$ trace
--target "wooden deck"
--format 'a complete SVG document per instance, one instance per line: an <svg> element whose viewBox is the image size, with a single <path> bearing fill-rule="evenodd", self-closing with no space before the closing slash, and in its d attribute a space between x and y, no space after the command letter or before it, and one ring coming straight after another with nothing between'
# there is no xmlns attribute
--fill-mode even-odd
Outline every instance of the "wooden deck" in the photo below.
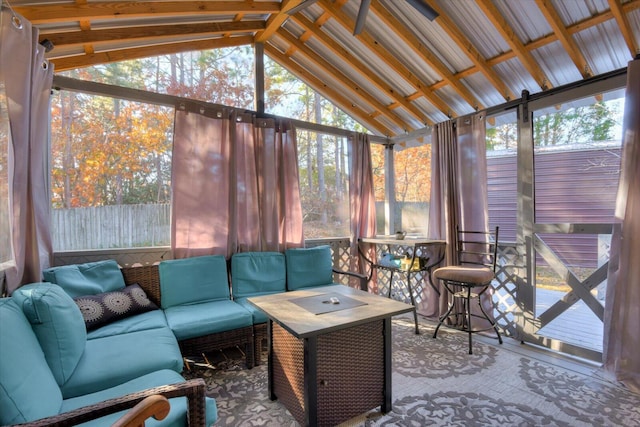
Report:
<svg viewBox="0 0 640 427"><path fill-rule="evenodd" d="M603 322L580 300L549 324L539 330L539 334L546 337L555 339L581 347L601 352L603 348ZM536 316L543 312L561 298L564 294L564 292L541 289L537 289L536 296Z"/></svg>

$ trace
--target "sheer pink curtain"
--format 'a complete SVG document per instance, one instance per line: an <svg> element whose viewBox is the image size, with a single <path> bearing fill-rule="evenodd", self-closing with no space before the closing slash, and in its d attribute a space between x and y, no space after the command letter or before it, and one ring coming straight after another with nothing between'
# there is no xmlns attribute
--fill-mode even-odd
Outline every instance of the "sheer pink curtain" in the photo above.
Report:
<svg viewBox="0 0 640 427"><path fill-rule="evenodd" d="M375 199L370 145L369 136L363 133L354 133L349 139L349 159L350 163L349 184L351 220L350 219L351 237L350 257L351 261L350 270L368 274L365 263L360 257L358 251L358 238L375 237L376 233L376 218ZM367 252L368 259L376 259L375 246L361 248ZM372 280L369 291L377 293L376 284Z"/></svg>
<svg viewBox="0 0 640 427"><path fill-rule="evenodd" d="M14 264L7 271L7 291L10 293L22 284L41 280L41 271L50 265L52 249L50 233L50 198L48 184L48 147L49 131L48 124L50 92L53 78L53 68L44 57L44 49L38 42L38 32L27 20L3 7L0 31L0 81L5 90L9 120L9 155L7 161L9 168L9 204L13 246Z"/></svg>
<svg viewBox="0 0 640 427"><path fill-rule="evenodd" d="M441 123L434 126L432 137L432 185L428 236L435 239L443 239L447 241L447 246L444 265L451 265L457 263L454 243L456 239L456 225L463 229L488 231L487 169L486 164L486 126L483 114L477 114L463 118ZM420 309L421 313L429 317L437 317L446 311L449 296L443 287L439 286L440 294L426 295ZM488 293L482 303L490 310L491 302Z"/></svg>
<svg viewBox="0 0 640 427"><path fill-rule="evenodd" d="M213 254L227 255L233 248L235 236L229 232L234 220L232 198L235 194L233 184L232 166L234 129L231 113L224 109L204 108L193 103L176 109L174 125L174 139L172 159L172 199L171 244L174 258L181 258Z"/></svg>
<svg viewBox="0 0 640 427"><path fill-rule="evenodd" d="M244 116L243 120L237 121L237 189L237 221L238 251L249 251L256 250L281 252L288 248L303 246L302 211L299 184L296 138L296 132L289 121L248 117Z"/></svg>
<svg viewBox="0 0 640 427"><path fill-rule="evenodd" d="M616 215L610 250L610 259L605 306L603 363L605 371L634 391L640 392L640 335L637 330L640 323L640 241L640 165L640 59L636 58L628 67L623 134L623 149L619 187L617 197Z"/></svg>
<svg viewBox="0 0 640 427"><path fill-rule="evenodd" d="M237 114L233 111L202 106L194 103L176 109L172 166L172 248L174 259L209 254L219 254L228 257L238 251L263 250L281 251L289 247L298 247L303 245L301 204L299 193L295 130L289 125L270 119L256 119L249 114Z"/></svg>

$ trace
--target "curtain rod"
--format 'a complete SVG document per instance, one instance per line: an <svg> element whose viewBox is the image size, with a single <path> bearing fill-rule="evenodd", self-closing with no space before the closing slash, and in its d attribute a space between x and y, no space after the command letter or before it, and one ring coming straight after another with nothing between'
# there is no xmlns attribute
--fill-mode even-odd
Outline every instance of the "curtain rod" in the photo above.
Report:
<svg viewBox="0 0 640 427"><path fill-rule="evenodd" d="M133 101L173 107L182 103L189 103L201 105L206 108L223 108L235 110L241 113L250 113L262 118L268 118L290 120L296 128L318 132L337 136L348 137L353 134L353 131L295 119L282 117L265 113L261 113L251 110L234 107L165 94L151 92L139 89L129 88L96 82L87 81L54 74L52 88L57 91L62 89L116 98ZM388 142L388 138L369 134L370 141L383 144Z"/></svg>
<svg viewBox="0 0 640 427"><path fill-rule="evenodd" d="M596 83L626 75L627 71L627 67L605 73L596 76L553 88L548 90L528 95L527 100L528 102L534 101L558 94ZM479 113L483 113L487 116L513 109L523 102L523 97L509 101L505 103L488 108L456 118L456 119L470 117Z"/></svg>
<svg viewBox="0 0 640 427"><path fill-rule="evenodd" d="M291 120L297 128L344 137L348 137L354 132L348 130L310 122L242 109L181 97L112 85L103 83L86 81L54 74L53 83L53 88L57 90L63 89L88 93L166 106L174 106L182 102L201 104L205 107L211 107L233 109L243 113L250 113L262 117ZM534 101L596 83L623 76L627 74L627 67L623 68L533 94L527 96L527 101ZM458 117L455 119L463 119L482 112L487 116L516 108L523 102L523 97L511 101ZM369 134L370 142L387 145L411 135L425 132L429 126L422 129L418 129L409 134L399 135L391 138Z"/></svg>

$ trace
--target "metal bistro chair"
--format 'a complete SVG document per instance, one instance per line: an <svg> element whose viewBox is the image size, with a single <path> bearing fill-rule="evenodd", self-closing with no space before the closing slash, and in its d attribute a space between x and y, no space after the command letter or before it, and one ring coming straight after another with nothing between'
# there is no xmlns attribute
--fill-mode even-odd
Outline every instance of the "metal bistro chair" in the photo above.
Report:
<svg viewBox="0 0 640 427"><path fill-rule="evenodd" d="M456 249L458 256L458 265L439 268L433 272L434 277L440 280L452 297L447 311L440 319L433 336L435 339L441 325L449 318L455 316L457 321L462 315L462 325L460 329L468 333L469 347L469 354L472 354L472 334L493 329L496 333L500 344L502 344L502 339L495 321L489 317L482 306L481 297L489 288L495 276L497 257L498 235L498 226L495 231L485 232L456 230ZM473 317L484 319L492 326L485 328L473 329L471 319ZM473 298L477 300L482 315L471 312L471 302Z"/></svg>

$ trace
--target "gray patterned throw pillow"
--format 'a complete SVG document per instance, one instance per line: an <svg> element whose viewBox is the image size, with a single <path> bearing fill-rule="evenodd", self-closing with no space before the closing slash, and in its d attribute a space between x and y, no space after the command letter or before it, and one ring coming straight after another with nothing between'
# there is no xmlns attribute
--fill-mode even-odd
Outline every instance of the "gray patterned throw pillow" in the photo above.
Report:
<svg viewBox="0 0 640 427"><path fill-rule="evenodd" d="M158 309L156 305L150 301L143 289L137 283L126 287L120 291L109 292L93 295L87 295L75 298L74 300L80 309L84 319L87 330L91 330L123 318L153 310Z"/></svg>

